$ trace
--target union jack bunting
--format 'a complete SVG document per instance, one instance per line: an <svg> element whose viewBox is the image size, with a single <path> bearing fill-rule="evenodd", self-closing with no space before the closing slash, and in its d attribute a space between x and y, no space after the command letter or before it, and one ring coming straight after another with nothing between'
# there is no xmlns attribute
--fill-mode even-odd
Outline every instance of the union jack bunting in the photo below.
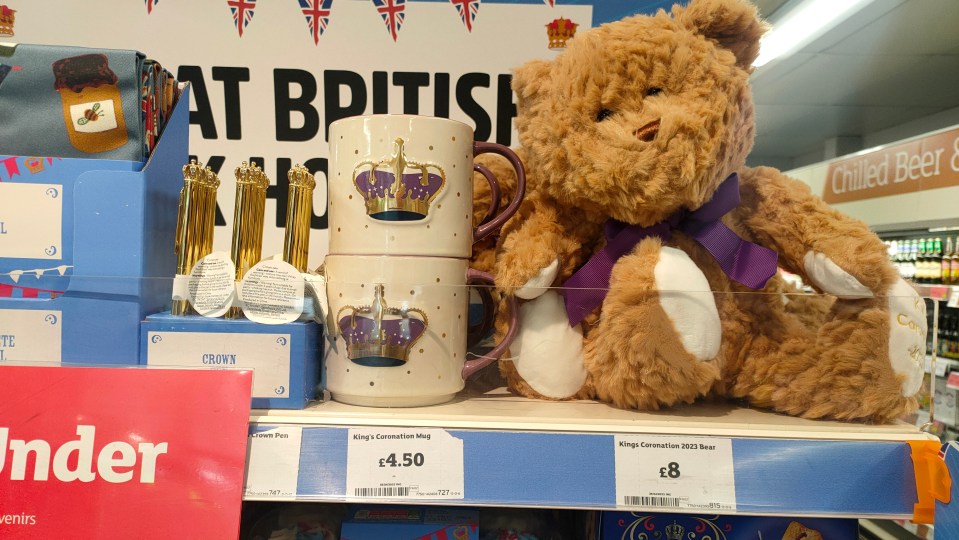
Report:
<svg viewBox="0 0 959 540"><path fill-rule="evenodd" d="M243 31L249 24L253 17L256 4L256 0L226 0L231 10L235 26L238 30L240 38L243 36Z"/></svg>
<svg viewBox="0 0 959 540"><path fill-rule="evenodd" d="M329 21L331 5L333 0L298 0L302 12L306 19L315 45L318 44L319 37L326 29Z"/></svg>
<svg viewBox="0 0 959 540"><path fill-rule="evenodd" d="M461 19L469 32L471 32L473 23L475 20L481 0L449 0L455 7Z"/></svg>
<svg viewBox="0 0 959 540"><path fill-rule="evenodd" d="M146 10L147 8L148 15L152 13L152 9L158 4L159 0L145 0Z"/></svg>
<svg viewBox="0 0 959 540"><path fill-rule="evenodd" d="M378 12L383 19L395 43L397 38L397 34L403 24L405 16L404 9L405 11L406 0L372 0Z"/></svg>

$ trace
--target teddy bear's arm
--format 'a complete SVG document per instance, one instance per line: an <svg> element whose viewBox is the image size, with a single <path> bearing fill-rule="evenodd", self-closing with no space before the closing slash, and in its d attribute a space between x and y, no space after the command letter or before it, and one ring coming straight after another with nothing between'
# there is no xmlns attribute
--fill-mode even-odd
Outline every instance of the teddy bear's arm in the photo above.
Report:
<svg viewBox="0 0 959 540"><path fill-rule="evenodd" d="M802 277L804 281L825 292L843 297L866 297L885 292L899 277L889 262L885 247L880 239L862 222L838 212L814 195L804 183L786 176L774 168L760 167L742 171L740 188L742 202L737 211L742 224L748 228L757 242L773 249L779 254L779 266Z"/></svg>
<svg viewBox="0 0 959 540"><path fill-rule="evenodd" d="M570 276L582 262L582 249L587 242L580 236L588 229L576 226L576 210L563 210L556 202L540 193L535 192L527 195L517 215L504 226L496 264L496 283L503 291L512 292L546 276L546 282L537 285L548 286L560 283Z"/></svg>

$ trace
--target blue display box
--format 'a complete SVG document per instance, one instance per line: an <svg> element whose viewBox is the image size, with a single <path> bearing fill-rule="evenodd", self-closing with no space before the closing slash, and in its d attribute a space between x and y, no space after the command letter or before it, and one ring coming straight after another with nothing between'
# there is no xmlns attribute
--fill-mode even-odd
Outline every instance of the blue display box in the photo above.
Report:
<svg viewBox="0 0 959 540"><path fill-rule="evenodd" d="M47 158L0 155L0 334L16 345L7 348L0 339L3 360L81 364L137 364L139 360L139 323L146 315L168 308L175 266L174 239L183 166L188 159L189 117L189 93L184 92L148 162ZM36 312L44 312L59 321L52 330L43 318L34 321ZM62 345L58 352L49 345L53 339Z"/></svg>
<svg viewBox="0 0 959 540"><path fill-rule="evenodd" d="M296 322L279 325L258 324L245 319L230 320L206 318L198 316L173 316L168 312L148 316L141 325L140 338L141 363L152 366L181 367L204 369L250 369L254 371L252 408L301 409L318 396L324 384L321 367L321 326L314 322Z"/></svg>
<svg viewBox="0 0 959 540"><path fill-rule="evenodd" d="M696 540L755 540L759 538L773 540L859 540L858 520L853 519L831 519L823 518L696 515L674 514L647 512L603 511L599 522L596 540L627 540L645 538Z"/></svg>
<svg viewBox="0 0 959 540"><path fill-rule="evenodd" d="M340 540L380 540L384 539L399 540L479 540L479 510L469 508L449 507L366 505L356 505L350 507L341 529Z"/></svg>

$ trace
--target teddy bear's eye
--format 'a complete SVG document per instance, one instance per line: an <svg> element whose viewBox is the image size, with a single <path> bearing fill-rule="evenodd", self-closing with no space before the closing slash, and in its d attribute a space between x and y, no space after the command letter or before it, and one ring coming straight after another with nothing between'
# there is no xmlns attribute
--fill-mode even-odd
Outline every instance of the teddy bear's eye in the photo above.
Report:
<svg viewBox="0 0 959 540"><path fill-rule="evenodd" d="M646 96L653 96L661 94L664 91L660 88L656 87L652 87L646 90Z"/></svg>
<svg viewBox="0 0 959 540"><path fill-rule="evenodd" d="M596 121L600 122L604 120L613 115L613 111L603 108L599 110L596 116Z"/></svg>

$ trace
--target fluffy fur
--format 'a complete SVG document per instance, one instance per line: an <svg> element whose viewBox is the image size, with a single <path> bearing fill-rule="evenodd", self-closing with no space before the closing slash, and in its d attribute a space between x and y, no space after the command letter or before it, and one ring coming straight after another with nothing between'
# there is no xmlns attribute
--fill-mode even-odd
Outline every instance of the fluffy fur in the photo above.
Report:
<svg viewBox="0 0 959 540"><path fill-rule="evenodd" d="M748 79L765 27L752 5L740 0L692 0L689 5L651 16L632 17L582 33L553 62L535 61L516 69L512 85L518 97L519 152L527 167L527 196L518 214L504 227L498 243L478 246L475 265L494 272L502 294L517 290L556 259L561 264L554 286L560 286L604 244L603 225L608 218L647 227L682 209L695 210L709 200L720 183L732 172L739 172L742 203L722 220L743 238L777 251L780 266L811 282L802 262L808 252L821 253L873 293L871 298L783 301L784 283L775 276L760 294L729 280L706 249L679 231L666 244L685 252L705 276L714 294L721 325L722 342L717 356L701 362L688 353L660 301L669 293L657 290L654 272L664 242L648 237L615 264L606 301L583 322L584 360L589 376L582 388L569 398L595 398L622 407L652 410L714 395L745 399L754 405L804 417L884 422L915 409L917 400L903 392L905 377L889 365L890 303L885 296L898 280L880 240L863 224L828 207L804 185L770 168L747 168L744 164L755 134L754 110ZM505 359L499 365L510 387L521 395L541 397ZM490 193L483 180L475 184L476 216L483 216ZM490 160L487 164L509 188L510 169ZM814 284L829 293L829 284Z"/></svg>

